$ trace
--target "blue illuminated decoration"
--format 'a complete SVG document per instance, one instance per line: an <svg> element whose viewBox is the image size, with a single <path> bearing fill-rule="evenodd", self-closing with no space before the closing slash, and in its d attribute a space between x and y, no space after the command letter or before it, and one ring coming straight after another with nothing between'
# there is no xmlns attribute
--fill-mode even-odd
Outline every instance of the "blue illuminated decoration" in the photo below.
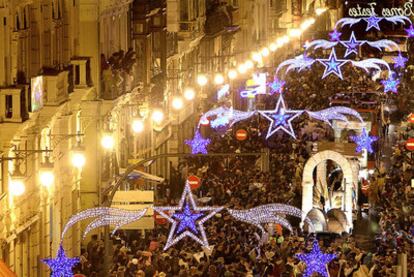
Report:
<svg viewBox="0 0 414 277"><path fill-rule="evenodd" d="M325 66L325 70L322 79L331 74L333 74L337 76L343 81L343 77L342 73L341 68L348 60L337 59L336 53L334 48L333 48L330 55L328 59L316 59Z"/></svg>
<svg viewBox="0 0 414 277"><path fill-rule="evenodd" d="M398 93L398 86L400 83L401 82L397 79L393 79L395 78L393 77L392 76L385 80L382 80L381 83L384 87L384 93L393 92L394 94Z"/></svg>
<svg viewBox="0 0 414 277"><path fill-rule="evenodd" d="M200 119L198 126L202 125L202 122L210 122L210 126L214 129L225 127L232 127L236 123L243 120L248 119L256 113L254 111L250 112L246 112L238 110L236 110L231 107L227 107L223 106L224 107L219 107L211 110L205 113Z"/></svg>
<svg viewBox="0 0 414 277"><path fill-rule="evenodd" d="M255 98L256 95L261 94L266 94L266 79L267 81L266 73L260 73L256 74L256 73L252 75L252 79L247 80L246 83L246 89L240 92L240 96L244 98Z"/></svg>
<svg viewBox="0 0 414 277"><path fill-rule="evenodd" d="M271 94L277 93L278 94L282 93L284 85L285 85L285 81L281 80L280 80L277 78L275 78L274 81L269 84L269 86L271 90Z"/></svg>
<svg viewBox="0 0 414 277"><path fill-rule="evenodd" d="M405 29L406 32L409 38L413 38L414 36L414 25L411 24L409 28Z"/></svg>
<svg viewBox="0 0 414 277"><path fill-rule="evenodd" d="M366 23L367 21L367 26L366 31L368 31L372 28L374 28L378 30L379 32L380 30L379 23L382 19L375 16L371 16L371 17L365 19Z"/></svg>
<svg viewBox="0 0 414 277"><path fill-rule="evenodd" d="M411 24L411 20L408 17L404 16L381 17L379 17L371 16L371 17L349 18L350 17L344 18L342 18L337 21L335 25L335 28L347 26L349 25L351 27L356 24L363 21L367 23L367 26L366 31L368 31L373 28L379 30L380 30L379 22L383 20L390 22L394 24L398 24L399 23L404 24L407 22Z"/></svg>
<svg viewBox="0 0 414 277"><path fill-rule="evenodd" d="M356 153L359 153L363 151L363 149L366 149L368 153L373 153L372 143L376 141L377 141L378 138L374 136L369 136L365 128L363 128L360 136L351 136L352 141L356 143L357 144L356 149Z"/></svg>
<svg viewBox="0 0 414 277"><path fill-rule="evenodd" d="M72 277L73 275L72 268L81 261L78 257L73 258L69 258L67 257L63 248L62 244L60 244L57 254L56 258L50 258L42 259L42 262L46 264L51 269L52 273L51 272L51 277Z"/></svg>
<svg viewBox="0 0 414 277"><path fill-rule="evenodd" d="M325 254L320 250L319 245L316 239L313 243L313 247L310 253L304 254L297 254L296 256L298 259L306 264L306 268L304 274L303 272L303 277L309 277L313 276L313 273L318 273L324 277L329 277L327 266L329 263L337 257L335 254Z"/></svg>
<svg viewBox="0 0 414 277"><path fill-rule="evenodd" d="M201 134L199 130L200 129L197 129L192 140L185 140L185 144L187 144L191 149L191 153L194 154L199 154L197 153L203 154L207 154L207 146L210 144L211 140L207 138L208 139L204 139Z"/></svg>
<svg viewBox="0 0 414 277"><path fill-rule="evenodd" d="M359 47L363 43L367 41L360 41L356 40L354 32L352 32L350 37L348 41L341 41L341 42L346 48L345 57L346 57L353 53L357 55L358 55Z"/></svg>
<svg viewBox="0 0 414 277"><path fill-rule="evenodd" d="M154 207L155 211L172 223L166 245L165 244L164 251L186 237L190 237L204 247L210 249L203 224L217 213L223 209L223 207L198 207L194 200L189 183L187 181L186 183L178 206L170 207Z"/></svg>
<svg viewBox="0 0 414 277"><path fill-rule="evenodd" d="M355 110L347 107L339 106L334 106L336 107L332 107L319 111L311 112L313 111L306 111L311 118L322 121L330 125L331 125L331 121L336 120L342 121L347 123L349 122L347 116L351 116L357 118L360 122L364 122L360 114Z"/></svg>
<svg viewBox="0 0 414 277"><path fill-rule="evenodd" d="M270 123L266 138L267 139L279 130L283 130L283 131L291 136L296 139L296 137L292 125L292 121L304 112L301 110L290 110L286 109L285 103L283 99L282 95L280 95L276 106L274 110L266 110L258 111L260 114L270 121Z"/></svg>
<svg viewBox="0 0 414 277"><path fill-rule="evenodd" d="M400 54L402 53L399 53L399 55L397 57L393 58L394 64L394 68L405 68L406 64L406 62L409 60Z"/></svg>
<svg viewBox="0 0 414 277"><path fill-rule="evenodd" d="M286 60L279 64L276 70L276 74L278 74L281 69L286 66L287 66L286 73L287 73L292 70L298 70L299 72L308 67L312 66L315 61L314 59L310 58L304 54L296 57L295 58Z"/></svg>
<svg viewBox="0 0 414 277"><path fill-rule="evenodd" d="M330 41L339 41L342 34L341 32L340 32L336 29L333 30L333 31L329 33Z"/></svg>

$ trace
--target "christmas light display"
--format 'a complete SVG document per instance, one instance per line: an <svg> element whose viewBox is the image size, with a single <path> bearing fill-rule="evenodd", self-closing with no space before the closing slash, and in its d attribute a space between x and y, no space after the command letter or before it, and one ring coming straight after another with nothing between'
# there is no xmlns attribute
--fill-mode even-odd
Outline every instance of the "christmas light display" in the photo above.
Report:
<svg viewBox="0 0 414 277"><path fill-rule="evenodd" d="M354 32L352 32L350 37L349 40L345 41L341 41L341 42L346 48L345 57L346 57L353 53L357 55L358 55L359 47L364 41L357 40L355 37L355 36Z"/></svg>
<svg viewBox="0 0 414 277"><path fill-rule="evenodd" d="M209 250L209 246L203 225L210 218L223 209L223 207L198 207L195 202L188 182L186 182L178 207L154 207L155 211L172 223L167 242L164 248L164 251L186 237L191 238ZM170 215L171 211L173 215Z"/></svg>
<svg viewBox="0 0 414 277"><path fill-rule="evenodd" d="M52 273L51 272L51 277L72 277L73 275L72 268L81 261L78 257L73 258L69 258L67 257L63 248L62 243L59 247L56 258L50 258L42 259L42 262L46 264L51 269Z"/></svg>
<svg viewBox="0 0 414 277"><path fill-rule="evenodd" d="M267 76L266 78L266 73L257 73L259 74L254 74L252 75L252 79L247 80L246 84L246 88L240 92L240 96L244 98L253 98L257 95L262 94L266 94L266 82Z"/></svg>
<svg viewBox="0 0 414 277"><path fill-rule="evenodd" d="M269 83L269 86L271 90L271 94L277 93L278 94L282 93L284 85L285 85L285 81L281 80L280 80L277 78L276 78L273 80L274 81Z"/></svg>
<svg viewBox="0 0 414 277"><path fill-rule="evenodd" d="M381 83L384 87L384 93L392 92L396 94L397 92L398 94L398 86L400 82L400 81L392 76L385 80L382 80Z"/></svg>
<svg viewBox="0 0 414 277"><path fill-rule="evenodd" d="M207 154L207 146L210 144L211 140L207 138L208 139L204 139L201 134L199 130L200 129L197 129L194 135L194 138L190 140L185 140L185 144L187 144L191 149L191 153L193 154L197 154L199 153L203 154Z"/></svg>
<svg viewBox="0 0 414 277"><path fill-rule="evenodd" d="M341 67L349 60L337 59L336 53L334 48L333 48L328 59L315 59L318 61L323 65L325 66L325 70L323 74L322 79L331 74L333 74L337 76L342 80L343 80L343 76L342 74Z"/></svg>
<svg viewBox="0 0 414 277"><path fill-rule="evenodd" d="M405 68L406 64L406 62L409 60L403 56L402 55L400 52L399 55L397 57L393 58L394 64L394 68Z"/></svg>
<svg viewBox="0 0 414 277"><path fill-rule="evenodd" d="M313 273L318 273L324 277L329 277L327 266L330 262L336 258L336 254L325 254L320 250L319 245L316 239L313 244L313 247L310 253L304 254L297 254L296 256L298 259L306 264L306 268L303 277L309 277L313 276Z"/></svg>
<svg viewBox="0 0 414 277"><path fill-rule="evenodd" d="M414 36L414 25L411 24L409 28L405 29L406 32L409 38L413 38Z"/></svg>
<svg viewBox="0 0 414 277"><path fill-rule="evenodd" d="M341 32L340 32L336 29L333 30L333 31L329 33L330 41L339 41L342 34Z"/></svg>
<svg viewBox="0 0 414 277"><path fill-rule="evenodd" d="M324 122L330 125L332 120L338 120L346 122L348 122L348 117L347 119L346 115L352 116L356 118L361 122L363 122L363 120L361 116L356 110L346 107L338 106L334 106L336 107L331 107L323 110L314 112L310 111L306 111L310 117Z"/></svg>
<svg viewBox="0 0 414 277"><path fill-rule="evenodd" d="M255 112L247 112L235 110L231 107L230 108L226 107L220 107L211 110L205 113L200 119L198 126L203 122L209 121L211 127L215 129L226 126L231 127L236 123L240 121L245 120L249 118L255 114Z"/></svg>
<svg viewBox="0 0 414 277"><path fill-rule="evenodd" d="M308 68L314 64L315 60L311 58L310 58L304 54L303 54L291 59L286 60L279 64L276 70L276 74L278 74L281 69L286 66L287 66L286 73L290 72L292 70L298 70L299 72L306 68Z"/></svg>
<svg viewBox="0 0 414 277"><path fill-rule="evenodd" d="M292 121L303 113L303 110L290 110L286 109L286 106L284 101L282 95L280 95L278 101L274 110L259 110L258 112L263 116L270 121L270 123L266 138L267 139L279 130L282 130L294 138L296 138L292 125Z"/></svg>
<svg viewBox="0 0 414 277"><path fill-rule="evenodd" d="M351 136L351 140L357 144L356 148L356 152L359 153L363 151L363 149L367 150L368 153L373 153L372 143L376 141L377 141L378 138L374 136L369 136L365 128L363 128L360 136Z"/></svg>
<svg viewBox="0 0 414 277"><path fill-rule="evenodd" d="M407 22L411 24L411 20L408 17L404 16L381 17L379 17L371 16L369 17L350 18L348 17L339 19L335 25L335 30L339 27L349 26L351 27L356 24L363 21L367 23L366 31L368 31L373 28L379 30L380 30L379 22L383 21L382 20L390 22L394 24L396 24L400 23L404 24Z"/></svg>

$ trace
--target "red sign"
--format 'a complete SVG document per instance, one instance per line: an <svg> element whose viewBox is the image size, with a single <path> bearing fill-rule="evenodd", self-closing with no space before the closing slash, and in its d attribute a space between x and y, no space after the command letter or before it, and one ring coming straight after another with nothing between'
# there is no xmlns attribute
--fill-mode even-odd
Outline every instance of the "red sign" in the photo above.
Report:
<svg viewBox="0 0 414 277"><path fill-rule="evenodd" d="M414 138L411 138L407 140L406 144L406 148L410 151L414 151Z"/></svg>
<svg viewBox="0 0 414 277"><path fill-rule="evenodd" d="M410 123L414 123L414 113L411 113L408 117L408 122Z"/></svg>
<svg viewBox="0 0 414 277"><path fill-rule="evenodd" d="M187 180L189 184L191 189L193 190L199 188L201 185L201 179L194 175L192 175L188 177Z"/></svg>
<svg viewBox="0 0 414 277"><path fill-rule="evenodd" d="M167 223L168 222L166 218L165 218L155 211L154 212L153 217L154 215L154 221L158 224L163 225Z"/></svg>
<svg viewBox="0 0 414 277"><path fill-rule="evenodd" d="M242 141L246 140L248 136L248 132L247 131L243 129L240 129L236 131L236 138L237 140Z"/></svg>

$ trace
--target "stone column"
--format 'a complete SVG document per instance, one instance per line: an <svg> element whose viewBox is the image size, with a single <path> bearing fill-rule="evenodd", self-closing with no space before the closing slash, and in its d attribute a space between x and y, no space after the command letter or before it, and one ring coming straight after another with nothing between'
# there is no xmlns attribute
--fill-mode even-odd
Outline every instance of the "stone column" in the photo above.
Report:
<svg viewBox="0 0 414 277"><path fill-rule="evenodd" d="M303 184L302 185L302 210L304 214L302 216L302 224L303 224L305 217L308 213L313 207L313 185L311 182L307 182Z"/></svg>

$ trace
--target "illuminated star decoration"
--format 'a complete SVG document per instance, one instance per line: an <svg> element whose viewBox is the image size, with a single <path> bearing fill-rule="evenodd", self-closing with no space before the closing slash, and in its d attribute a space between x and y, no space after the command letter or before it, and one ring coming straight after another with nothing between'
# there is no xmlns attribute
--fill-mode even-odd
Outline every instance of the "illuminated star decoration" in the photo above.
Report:
<svg viewBox="0 0 414 277"><path fill-rule="evenodd" d="M394 68L405 68L406 62L409 60L400 54L402 53L399 53L399 55L397 57L393 58L394 64Z"/></svg>
<svg viewBox="0 0 414 277"><path fill-rule="evenodd" d="M281 80L280 80L277 78L275 78L274 81L269 84L269 86L271 90L271 94L278 93L278 94L282 93L284 85L285 85L285 81Z"/></svg>
<svg viewBox="0 0 414 277"><path fill-rule="evenodd" d="M356 153L358 153L362 152L363 149L366 149L368 153L373 153L372 143L376 141L377 141L378 138L374 136L369 136L365 128L363 128L360 136L351 136L352 141L353 141L357 144L356 149Z"/></svg>
<svg viewBox="0 0 414 277"><path fill-rule="evenodd" d="M72 258L67 258L64 250L62 244L59 247L56 258L50 258L42 259L42 262L48 265L52 272L51 277L72 277L73 275L72 269L73 267L74 266L80 262L80 260L78 257Z"/></svg>
<svg viewBox="0 0 414 277"><path fill-rule="evenodd" d="M278 101L274 110L266 110L258 111L259 113L271 122L267 133L266 140L279 130L282 130L291 136L296 139L296 137L292 125L292 121L303 113L303 110L287 110L282 95L280 95Z"/></svg>
<svg viewBox="0 0 414 277"><path fill-rule="evenodd" d="M346 57L353 53L357 55L358 55L359 46L366 41L360 41L356 40L354 32L352 32L350 37L348 41L341 41L341 42L346 48L345 57Z"/></svg>
<svg viewBox="0 0 414 277"><path fill-rule="evenodd" d="M379 22L383 19L374 16L370 16L372 17L365 18L363 19L367 22L367 26L366 31L368 31L372 28L374 28L380 31Z"/></svg>
<svg viewBox="0 0 414 277"><path fill-rule="evenodd" d="M172 207L154 207L155 211L172 223L167 242L164 248L164 251L186 237L191 238L206 248L210 249L203 225L210 218L223 209L223 207L198 207L195 202L188 181L186 183L178 206ZM170 215L172 211L174 213Z"/></svg>
<svg viewBox="0 0 414 277"><path fill-rule="evenodd" d="M404 30L406 31L409 38L413 38L414 36L414 25L410 25L410 27Z"/></svg>
<svg viewBox="0 0 414 277"><path fill-rule="evenodd" d="M340 40L340 36L343 34L336 29L333 30L333 31L329 33L330 41L338 41Z"/></svg>
<svg viewBox="0 0 414 277"><path fill-rule="evenodd" d="M337 257L335 254L325 254L320 250L319 245L316 239L313 244L313 247L310 253L304 254L297 254L296 256L298 259L306 264L306 269L303 275L305 277L310 277L314 273L318 273L324 277L328 277L327 264L328 264Z"/></svg>
<svg viewBox="0 0 414 277"><path fill-rule="evenodd" d="M395 95L398 91L398 86L400 82L398 79L394 79L393 77L389 77L388 79L384 80L381 81L381 83L384 87L384 93L391 92L393 92Z"/></svg>
<svg viewBox="0 0 414 277"><path fill-rule="evenodd" d="M186 144L191 147L191 152L192 154L196 154L200 153L203 154L207 154L207 146L210 144L211 140L207 138L208 139L204 139L200 133L198 128L195 133L194 138L191 140L185 140L185 144Z"/></svg>
<svg viewBox="0 0 414 277"><path fill-rule="evenodd" d="M325 66L325 70L323 75L322 78L323 79L327 76L333 73L337 76L343 81L343 77L342 73L341 68L344 64L348 62L348 60L337 59L336 53L334 48L333 48L330 55L328 59L316 59Z"/></svg>

